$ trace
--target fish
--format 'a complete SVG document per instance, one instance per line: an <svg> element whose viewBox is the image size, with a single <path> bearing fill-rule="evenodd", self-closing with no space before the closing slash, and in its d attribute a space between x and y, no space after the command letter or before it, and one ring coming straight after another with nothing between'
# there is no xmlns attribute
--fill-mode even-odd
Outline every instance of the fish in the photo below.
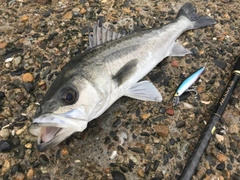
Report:
<svg viewBox="0 0 240 180"><path fill-rule="evenodd" d="M173 101L173 105L175 106L179 104L179 98L184 92L189 91L196 91L194 90L190 90L189 87L191 87L194 82L199 78L203 71L204 71L205 67L202 67L200 68L184 80L179 86L176 91L174 95Z"/></svg>
<svg viewBox="0 0 240 180"><path fill-rule="evenodd" d="M57 145L75 132L81 132L86 128L88 123L101 115L117 100L123 96L145 101L153 101L157 103L162 101L162 96L152 82L145 80L139 81L145 76L159 63L168 56L184 56L192 52L185 48L175 40L185 31L204 27L217 23L209 16L204 16L197 14L196 9L191 3L185 3L180 9L174 21L161 27L150 29L143 31L136 31L124 36L104 29L100 27L94 27L93 35L90 39L90 48L80 55L73 58L66 64L58 75L45 95L36 111L33 121L29 127L29 132L37 137L36 146L40 152L45 151Z"/></svg>

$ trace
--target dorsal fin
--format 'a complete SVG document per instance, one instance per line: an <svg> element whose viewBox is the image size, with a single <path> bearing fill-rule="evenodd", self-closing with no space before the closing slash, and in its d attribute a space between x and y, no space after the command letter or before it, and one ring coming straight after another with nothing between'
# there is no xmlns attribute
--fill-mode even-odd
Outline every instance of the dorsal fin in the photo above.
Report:
<svg viewBox="0 0 240 180"><path fill-rule="evenodd" d="M93 32L91 35L89 32L89 44L88 49L99 45L105 43L109 41L115 40L122 37L126 35L127 34L121 33L120 33L106 29L103 25L98 22L97 24L94 24L93 28Z"/></svg>

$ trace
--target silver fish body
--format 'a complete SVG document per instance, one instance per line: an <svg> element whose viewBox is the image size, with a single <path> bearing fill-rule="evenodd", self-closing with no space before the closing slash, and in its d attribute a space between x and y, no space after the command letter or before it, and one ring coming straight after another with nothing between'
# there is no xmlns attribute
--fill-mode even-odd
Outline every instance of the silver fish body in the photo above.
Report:
<svg viewBox="0 0 240 180"><path fill-rule="evenodd" d="M138 81L146 75L160 62L167 56L183 56L191 52L175 41L184 31L204 27L210 25L215 24L214 20L208 16L200 16L196 14L196 9L190 4L186 2L181 8L175 21L162 27L139 32L135 32L131 34L113 41L107 42L87 50L84 54L69 61L62 70L46 94L40 105L35 118L29 129L32 134L38 136L37 147L39 151L44 151L59 143L75 132L84 130L87 126L88 122L98 117L118 99L123 96L126 96L142 100L155 101L159 102L163 99L156 87L149 81Z"/></svg>

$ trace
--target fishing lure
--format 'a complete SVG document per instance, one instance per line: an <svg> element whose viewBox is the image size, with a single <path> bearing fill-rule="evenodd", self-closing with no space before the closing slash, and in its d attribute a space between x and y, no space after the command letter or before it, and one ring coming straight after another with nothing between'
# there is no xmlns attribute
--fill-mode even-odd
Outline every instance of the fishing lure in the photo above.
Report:
<svg viewBox="0 0 240 180"><path fill-rule="evenodd" d="M193 89L189 89L189 87L191 87L193 83L197 80L202 73L204 71L205 67L203 67L199 69L183 81L178 88L175 94L174 93L173 104L175 106L179 104L179 97L186 91L192 91L196 92L197 91Z"/></svg>

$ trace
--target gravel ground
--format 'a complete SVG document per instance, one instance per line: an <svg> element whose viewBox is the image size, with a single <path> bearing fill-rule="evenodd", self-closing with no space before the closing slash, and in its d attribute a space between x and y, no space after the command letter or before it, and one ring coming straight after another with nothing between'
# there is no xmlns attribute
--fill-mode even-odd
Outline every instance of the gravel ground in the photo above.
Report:
<svg viewBox="0 0 240 180"><path fill-rule="evenodd" d="M154 180L163 179L176 179L183 169L201 133L214 110L231 76L231 71L240 50L239 31L240 25L239 0L199 1L190 0L197 8L199 14L208 14L217 21L216 25L184 33L178 40L187 48L191 50L194 54L183 57L170 57L166 59L150 72L146 79L150 79L158 88L163 96L163 103L144 102L124 97L119 100L106 112L99 118L91 122L84 132L74 134L59 145L43 153L38 152L35 147L36 137L32 136L27 130L37 107L36 103L40 101L60 70L70 58L84 51L87 45L89 27L98 20L109 24L117 30L123 30L129 32L133 29L146 29L166 24L174 19L179 9L186 1L182 0L159 1L135 0L118 1L106 0L83 0L77 1L63 0L59 1L55 0L0 0L0 128L0 179L42 179L114 179L118 180L127 179L150 179ZM198 167L193 179L225 179L240 180L240 141L239 132L240 124L239 120L240 116L240 83L238 85L220 123L217 125L215 133ZM172 108L172 101L173 95L178 85L190 74L202 66L206 66L204 73L196 83L198 94L197 98L192 94L181 102L179 106Z"/></svg>

